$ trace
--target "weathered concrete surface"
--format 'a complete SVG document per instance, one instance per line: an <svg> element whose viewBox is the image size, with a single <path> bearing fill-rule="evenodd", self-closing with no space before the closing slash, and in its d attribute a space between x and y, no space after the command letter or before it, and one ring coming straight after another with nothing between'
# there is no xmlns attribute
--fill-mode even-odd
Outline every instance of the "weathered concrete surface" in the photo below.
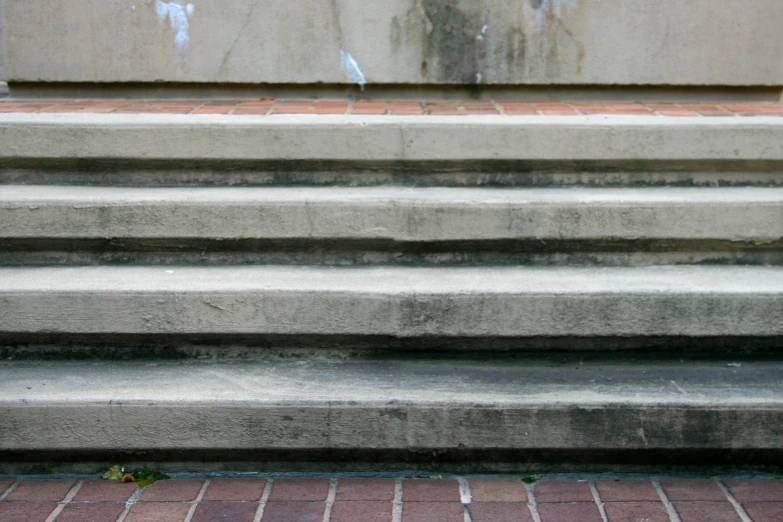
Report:
<svg viewBox="0 0 783 522"><path fill-rule="evenodd" d="M373 267L345 268L277 266L217 267L169 267L0 268L0 332L11 334L232 334L428 336L503 337L546 336L779 336L783 334L783 269L776 267L738 267L686 266L619 268L534 267L428 268Z"/></svg>
<svg viewBox="0 0 783 522"><path fill-rule="evenodd" d="M783 20L783 5L777 0L633 0L533 0L476 2L468 0L290 0L285 2L273 0L193 0L189 10L185 0L60 0L1 0L1 43L6 79L19 82L132 82L357 83L362 76L371 84L603 84L680 85L783 85L783 42L778 36ZM349 52L359 71L341 64L341 48Z"/></svg>
<svg viewBox="0 0 783 522"><path fill-rule="evenodd" d="M274 361L254 363L16 363L3 361L0 370L0 451L92 451L259 450L347 449L376 451L511 450L743 450L783 450L779 429L783 416L782 365L778 362L730 364L726 362L619 365L587 363L577 367L467 361L405 362Z"/></svg>
<svg viewBox="0 0 783 522"><path fill-rule="evenodd" d="M474 116L470 117L406 116L246 116L43 114L1 114L0 121L0 167L12 160L36 159L141 161L160 160L260 161L267 160L330 161L535 161L632 161L774 161L783 159L783 118L768 117L686 118L660 118L625 116Z"/></svg>
<svg viewBox="0 0 783 522"><path fill-rule="evenodd" d="M189 238L240 239L387 240L404 242L498 240L653 240L660 239L740 241L761 243L783 240L783 188L616 188L524 189L371 187L357 188L344 187L144 188L34 186L11 186L0 189L0 239L65 238L115 238L172 239Z"/></svg>

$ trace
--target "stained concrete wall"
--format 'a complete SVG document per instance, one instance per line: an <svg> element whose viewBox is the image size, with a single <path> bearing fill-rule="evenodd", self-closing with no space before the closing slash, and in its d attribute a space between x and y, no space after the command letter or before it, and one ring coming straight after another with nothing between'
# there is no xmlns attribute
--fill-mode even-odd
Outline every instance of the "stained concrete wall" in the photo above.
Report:
<svg viewBox="0 0 783 522"><path fill-rule="evenodd" d="M497 0L179 0L0 0L0 47L7 80L19 82L154 82L307 83L458 84L783 85L783 2L775 0Z"/></svg>

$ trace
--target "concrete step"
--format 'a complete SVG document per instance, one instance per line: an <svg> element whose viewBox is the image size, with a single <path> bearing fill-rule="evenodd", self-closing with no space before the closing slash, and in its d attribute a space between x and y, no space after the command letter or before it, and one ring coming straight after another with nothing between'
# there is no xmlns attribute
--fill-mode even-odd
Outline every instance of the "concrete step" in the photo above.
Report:
<svg viewBox="0 0 783 522"><path fill-rule="evenodd" d="M8 114L0 114L0 181L7 183L146 184L351 184L476 185L619 184L780 184L783 159L783 120L774 117L662 118L639 116L474 116L456 117L425 116L287 115L269 116L70 114Z"/></svg>
<svg viewBox="0 0 783 522"><path fill-rule="evenodd" d="M443 360L405 361L280 360L259 362L151 362L100 363L0 362L0 469L17 470L43 462L74 463L70 470L96 472L108 462L165 462L168 469L212 468L214 460L231 469L372 469L434 465L439 469L471 471L634 468L659 466L680 467L697 464L756 466L780 466L783 453L779 427L783 421L783 363L742 361L630 363L574 362L557 364Z"/></svg>
<svg viewBox="0 0 783 522"><path fill-rule="evenodd" d="M783 264L783 189L768 187L703 188L553 188L335 187L153 188L8 185L0 189L0 265L133 263L138 264L227 264L267 263L359 265L368 264L596 264L627 265L706 262L732 264Z"/></svg>
<svg viewBox="0 0 783 522"><path fill-rule="evenodd" d="M627 268L531 267L459 267L439 268L371 267L346 268L278 266L174 267L96 267L70 268L0 268L0 330L9 344L18 336L67 334L120 335L377 336L395 338L499 338L627 336L747 336L779 339L783 332L783 267L668 266Z"/></svg>
<svg viewBox="0 0 783 522"><path fill-rule="evenodd" d="M718 240L762 243L780 240L783 235L783 188L674 188L614 189L610 188L512 189L374 187L160 188L76 187L48 186L3 186L0 195L0 234L2 238L147 239L234 239L384 240L404 242L523 240Z"/></svg>

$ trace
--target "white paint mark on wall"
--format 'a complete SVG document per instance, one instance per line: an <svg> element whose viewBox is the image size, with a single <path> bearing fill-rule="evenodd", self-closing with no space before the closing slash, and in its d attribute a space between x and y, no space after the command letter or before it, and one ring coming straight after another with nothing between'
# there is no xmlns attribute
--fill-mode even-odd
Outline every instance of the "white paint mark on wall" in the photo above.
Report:
<svg viewBox="0 0 783 522"><path fill-rule="evenodd" d="M184 51L189 45L190 38L189 35L189 19L195 12L195 7L191 2L184 6L175 2L165 2L161 0L155 0L157 13L161 23L164 23L167 19L170 21L171 27L177 31L175 38L175 44L179 51Z"/></svg>
<svg viewBox="0 0 783 522"><path fill-rule="evenodd" d="M346 72L347 77L350 82L360 85L363 90L367 82L365 77L359 67L357 62L349 52L342 48L341 49L341 55L342 67Z"/></svg>
<svg viewBox="0 0 783 522"><path fill-rule="evenodd" d="M552 15L558 18L561 18L564 12L569 9L575 8L579 5L579 0L542 0L540 6L536 9L538 17L542 21L546 21L547 15Z"/></svg>
<svg viewBox="0 0 783 522"><path fill-rule="evenodd" d="M483 76L481 72L478 72L476 75L476 83L481 83Z"/></svg>

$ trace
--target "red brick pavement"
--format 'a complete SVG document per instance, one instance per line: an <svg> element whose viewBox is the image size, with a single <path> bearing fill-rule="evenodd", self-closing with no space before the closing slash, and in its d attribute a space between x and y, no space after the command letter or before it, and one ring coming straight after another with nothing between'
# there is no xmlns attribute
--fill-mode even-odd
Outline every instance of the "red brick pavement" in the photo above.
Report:
<svg viewBox="0 0 783 522"><path fill-rule="evenodd" d="M287 478L178 478L160 481L141 490L134 485L91 479L48 479L16 478L0 479L0 522L199 522L223 520L238 522L463 522L467 520L474 522L639 522L783 522L783 483L771 478L632 478L543 479L528 485L518 478L437 478L431 479Z"/></svg>
<svg viewBox="0 0 783 522"><path fill-rule="evenodd" d="M506 101L437 101L415 100L365 101L329 100L277 100L273 99L245 100L46 100L26 101L9 99L0 101L0 113L104 113L127 114L195 114L251 115L296 114L312 115L331 114L381 115L554 115L558 116L595 115L629 115L659 117L727 117L750 116L783 116L783 103L771 102L679 103L581 102L548 101L540 102Z"/></svg>

